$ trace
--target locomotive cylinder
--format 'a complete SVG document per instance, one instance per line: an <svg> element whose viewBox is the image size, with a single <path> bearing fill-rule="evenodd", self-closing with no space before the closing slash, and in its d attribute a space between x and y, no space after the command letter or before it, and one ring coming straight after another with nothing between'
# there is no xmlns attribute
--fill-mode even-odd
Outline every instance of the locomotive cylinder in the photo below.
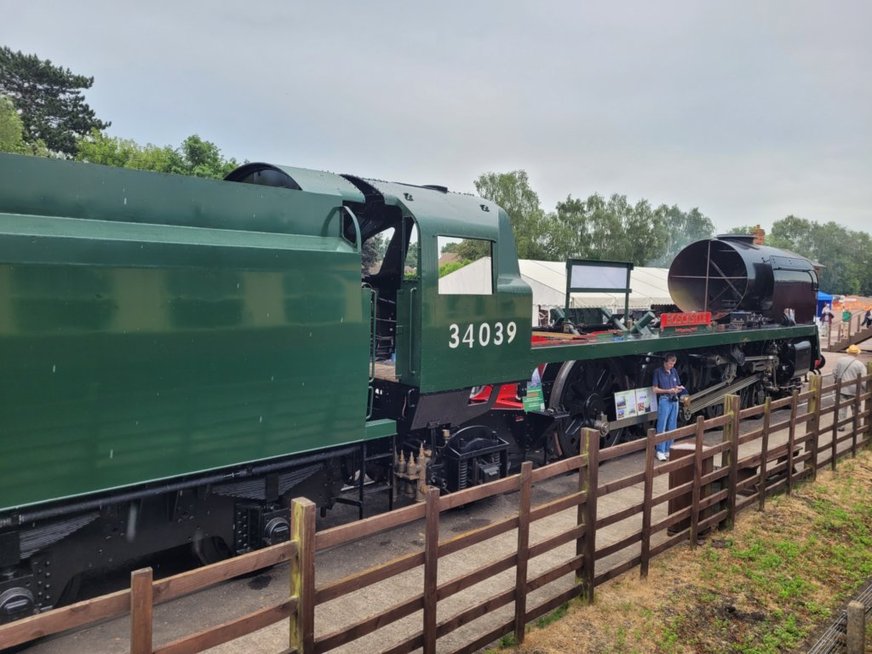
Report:
<svg viewBox="0 0 872 654"><path fill-rule="evenodd" d="M785 310L790 309L793 313L791 319L798 323L813 322L818 284L817 274L810 260L786 251L753 243L753 237L745 236L722 235L716 238L698 241L687 246L675 258L668 272L668 288L675 303L683 312L711 311L714 317L722 317L734 311L757 312L773 322L785 322Z"/></svg>

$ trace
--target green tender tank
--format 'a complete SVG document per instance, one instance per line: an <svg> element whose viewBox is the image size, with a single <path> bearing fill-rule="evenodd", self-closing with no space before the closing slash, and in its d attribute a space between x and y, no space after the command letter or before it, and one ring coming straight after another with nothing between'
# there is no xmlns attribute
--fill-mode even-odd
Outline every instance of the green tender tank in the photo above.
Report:
<svg viewBox="0 0 872 654"><path fill-rule="evenodd" d="M326 447L361 439L366 410L369 330L368 300L360 290L360 246L340 236L344 201L361 202L362 195L342 177L303 170L297 176L302 192L0 154L0 430L0 510Z"/></svg>

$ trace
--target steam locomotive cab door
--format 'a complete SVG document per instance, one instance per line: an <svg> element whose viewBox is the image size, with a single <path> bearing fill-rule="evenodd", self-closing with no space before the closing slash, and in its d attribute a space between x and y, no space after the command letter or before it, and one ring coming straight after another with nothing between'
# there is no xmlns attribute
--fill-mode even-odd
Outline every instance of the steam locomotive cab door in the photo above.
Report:
<svg viewBox="0 0 872 654"><path fill-rule="evenodd" d="M420 246L417 226L411 218L405 218L404 228L407 232L404 237L406 255L396 298L396 332L394 357L396 364L397 379L405 383L413 385L420 370L421 353L419 336L421 329L421 303L419 266Z"/></svg>

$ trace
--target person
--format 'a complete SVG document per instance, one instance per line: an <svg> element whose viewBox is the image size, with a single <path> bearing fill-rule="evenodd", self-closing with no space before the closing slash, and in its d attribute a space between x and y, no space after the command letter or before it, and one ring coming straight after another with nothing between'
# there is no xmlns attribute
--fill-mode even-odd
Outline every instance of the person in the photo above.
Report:
<svg viewBox="0 0 872 654"><path fill-rule="evenodd" d="M657 406L658 410L656 429L658 434L676 429L679 405L679 397L687 391L680 381L675 365L677 358L674 353L668 353L664 356L663 366L654 370L653 381L654 394L658 396ZM658 460L665 461L669 459L669 451L672 445L672 439L656 444L656 456Z"/></svg>
<svg viewBox="0 0 872 654"><path fill-rule="evenodd" d="M821 323L828 325L833 322L834 314L829 304L825 304L821 312Z"/></svg>
<svg viewBox="0 0 872 654"><path fill-rule="evenodd" d="M841 313L842 322L840 326L840 338L847 338L850 334L850 324L852 317L852 312L845 305Z"/></svg>
<svg viewBox="0 0 872 654"><path fill-rule="evenodd" d="M872 326L872 306L868 306L866 311L863 322L863 327L866 328Z"/></svg>
<svg viewBox="0 0 872 654"><path fill-rule="evenodd" d="M821 332L822 336L830 334L830 328L834 318L834 314L829 302L823 306L820 316L820 319L822 326Z"/></svg>
<svg viewBox="0 0 872 654"><path fill-rule="evenodd" d="M838 413L839 423L846 418L849 409L853 405L849 404L855 398L857 387L857 379L866 375L866 368L857 358L861 350L857 345L851 345L846 349L847 354L838 361L833 373L834 380L840 381L842 385L839 392L840 398L840 407ZM839 427L837 431L845 431L845 425Z"/></svg>

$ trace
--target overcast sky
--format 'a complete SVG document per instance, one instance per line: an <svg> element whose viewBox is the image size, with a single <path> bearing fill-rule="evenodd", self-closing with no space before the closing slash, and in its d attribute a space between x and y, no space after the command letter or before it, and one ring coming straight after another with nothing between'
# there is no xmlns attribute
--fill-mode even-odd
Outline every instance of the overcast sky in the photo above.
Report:
<svg viewBox="0 0 872 654"><path fill-rule="evenodd" d="M720 230L759 222L765 227L789 214L872 232L872 2L736 1L534 2L372 2L164 2L0 0L0 43L96 78L86 97L101 119L113 121L109 133L145 143L177 145L192 132L216 143L228 157L322 169L396 181L444 184L457 191L474 191L473 180L482 172L526 169L546 211L568 195L624 193L630 199L700 208Z"/></svg>

